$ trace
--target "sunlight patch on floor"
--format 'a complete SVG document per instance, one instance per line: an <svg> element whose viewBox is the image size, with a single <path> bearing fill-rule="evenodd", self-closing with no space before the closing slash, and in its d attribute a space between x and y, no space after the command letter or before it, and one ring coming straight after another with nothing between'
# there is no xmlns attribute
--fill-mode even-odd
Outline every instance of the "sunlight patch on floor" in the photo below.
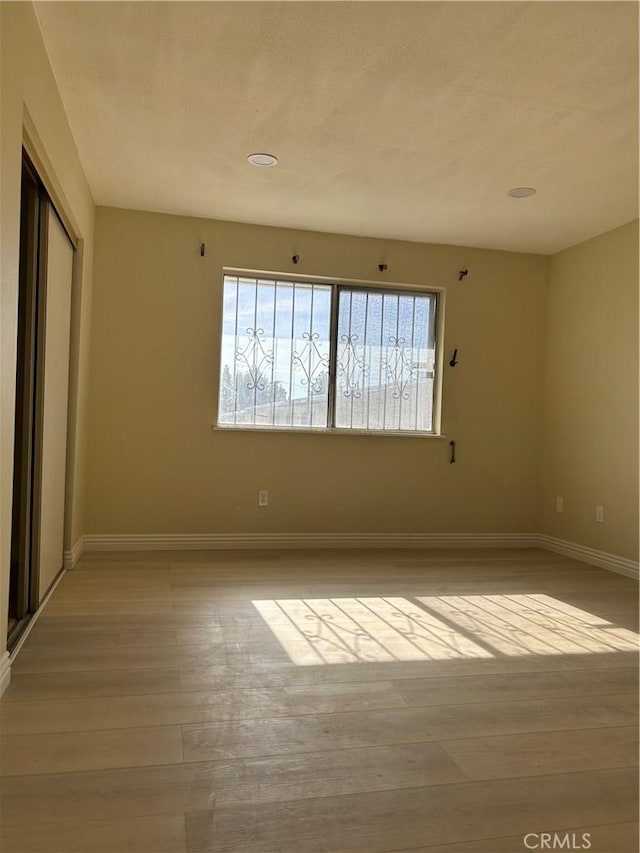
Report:
<svg viewBox="0 0 640 853"><path fill-rule="evenodd" d="M511 595L485 595L430 597L418 597L418 601L503 655L515 656L531 654L546 655L600 653L638 650L638 635L630 630L619 627L601 618L545 594Z"/></svg>
<svg viewBox="0 0 640 853"><path fill-rule="evenodd" d="M635 650L639 647L637 634L547 595L522 595L419 596L415 598L389 597L260 600L252 602L293 663L298 665L487 658L498 656L584 654Z"/></svg>

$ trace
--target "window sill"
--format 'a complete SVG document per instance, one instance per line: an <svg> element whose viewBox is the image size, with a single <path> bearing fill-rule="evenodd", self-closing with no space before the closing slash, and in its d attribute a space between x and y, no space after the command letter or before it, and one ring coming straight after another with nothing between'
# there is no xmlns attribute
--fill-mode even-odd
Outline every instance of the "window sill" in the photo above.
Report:
<svg viewBox="0 0 640 853"><path fill-rule="evenodd" d="M217 432L228 432L269 433L315 435L354 435L372 437L381 437L443 439L447 436L441 433L380 430L342 429L337 428L269 427L242 425L233 425L225 426L217 424L211 424L211 430Z"/></svg>

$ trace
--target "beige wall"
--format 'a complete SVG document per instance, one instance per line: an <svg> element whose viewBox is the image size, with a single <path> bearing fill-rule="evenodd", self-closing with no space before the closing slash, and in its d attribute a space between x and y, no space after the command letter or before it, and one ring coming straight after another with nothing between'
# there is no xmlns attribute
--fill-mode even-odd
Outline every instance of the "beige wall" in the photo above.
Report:
<svg viewBox="0 0 640 853"><path fill-rule="evenodd" d="M97 209L85 532L90 534L288 532L530 532L535 528L539 418L542 395L543 329L548 258L540 256L329 235L105 208ZM447 440L428 438L212 432L217 402L222 265L360 279L392 281L447 288L445 353L459 347L460 366L445 369L443 429L457 443L458 463L450 466ZM270 489L270 507L257 508L257 491ZM458 284L457 270L469 266L470 277ZM389 271L381 277L376 267L384 259ZM293 253L302 255L299 268L290 264ZM200 241L207 242L206 258L199 257Z"/></svg>
<svg viewBox="0 0 640 853"><path fill-rule="evenodd" d="M0 133L1 229L1 339L0 496L0 642L3 649L6 636L10 541L14 424L19 242L21 153L24 122L29 125L35 144L44 160L82 239L81 255L74 271L72 357L70 390L72 415L71 432L73 439L69 461L71 476L69 486L69 522L67 526L67 546L81 535L82 527L82 503L84 416L86 409L88 344L93 240L94 204L76 151L31 3L0 3L1 73Z"/></svg>
<svg viewBox="0 0 640 853"><path fill-rule="evenodd" d="M539 526L542 533L631 559L638 558L638 225L636 221L566 250L551 258L548 295L544 418L542 440L540 516ZM596 505L605 506L605 523L595 521ZM564 497L564 513L555 512L555 496Z"/></svg>

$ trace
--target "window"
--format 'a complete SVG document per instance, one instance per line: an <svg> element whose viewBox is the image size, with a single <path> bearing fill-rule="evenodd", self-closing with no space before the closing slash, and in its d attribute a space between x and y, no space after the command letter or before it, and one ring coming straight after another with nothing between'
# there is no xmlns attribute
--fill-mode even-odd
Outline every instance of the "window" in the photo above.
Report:
<svg viewBox="0 0 640 853"><path fill-rule="evenodd" d="M386 432L435 433L434 409L435 390L437 293L289 280L226 274L224 280L220 389L218 425L222 427L345 430Z"/></svg>

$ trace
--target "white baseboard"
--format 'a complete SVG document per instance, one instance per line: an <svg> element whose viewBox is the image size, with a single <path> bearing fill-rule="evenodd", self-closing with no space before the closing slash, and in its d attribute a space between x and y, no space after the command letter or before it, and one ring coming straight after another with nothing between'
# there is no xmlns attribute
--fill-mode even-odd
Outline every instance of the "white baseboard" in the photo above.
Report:
<svg viewBox="0 0 640 853"><path fill-rule="evenodd" d="M635 561L585 546L541 534L537 538L540 547L589 564L636 579L639 579L639 563Z"/></svg>
<svg viewBox="0 0 640 853"><path fill-rule="evenodd" d="M638 562L612 554L542 534L526 533L454 534L396 533L342 533L274 534L90 534L80 538L71 552L65 553L65 564L75 565L83 552L109 551L183 550L290 549L341 548L526 548L539 547L611 571L637 579L639 575Z"/></svg>
<svg viewBox="0 0 640 853"><path fill-rule="evenodd" d="M0 697L10 684L11 676L11 663L8 651L5 651L0 659Z"/></svg>
<svg viewBox="0 0 640 853"><path fill-rule="evenodd" d="M67 570L73 569L82 555L84 548L84 537L81 536L72 547L70 550L64 550L64 568Z"/></svg>
<svg viewBox="0 0 640 853"><path fill-rule="evenodd" d="M86 535L82 538L84 552L98 551L171 550L300 549L325 548L499 548L511 547L528 548L537 545L535 534L510 533L506 534L430 534L410 533L310 534L166 534Z"/></svg>

